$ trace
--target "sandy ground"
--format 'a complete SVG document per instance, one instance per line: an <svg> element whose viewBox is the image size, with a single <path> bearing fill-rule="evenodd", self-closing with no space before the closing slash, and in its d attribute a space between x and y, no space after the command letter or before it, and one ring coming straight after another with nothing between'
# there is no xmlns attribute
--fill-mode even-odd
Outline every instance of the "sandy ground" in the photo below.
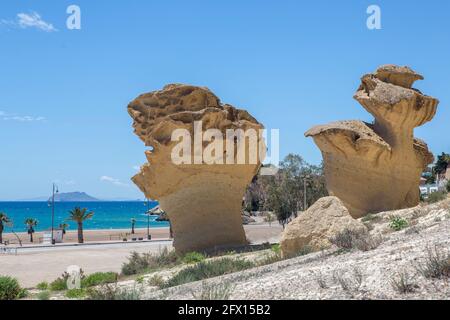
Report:
<svg viewBox="0 0 450 320"><path fill-rule="evenodd" d="M166 246L171 246L171 241L166 240L169 233L168 228L151 229L152 238L161 240L138 242L128 242L110 241L93 244L88 241L102 241L109 240L109 235L119 235L123 230L86 231L85 238L87 243L83 245L58 245L54 247L30 246L18 250L17 255L7 254L0 254L0 275L8 275L16 277L23 287L30 288L43 281L51 281L59 276L71 265L79 265L87 274L99 271L120 271L122 263L126 261L132 251L143 252L155 252ZM265 224L248 225L244 226L248 240L252 243L274 242L278 241L282 230L278 224L274 223L270 226ZM66 239L75 239L76 233L68 232ZM136 230L137 234L145 237L146 229Z"/></svg>

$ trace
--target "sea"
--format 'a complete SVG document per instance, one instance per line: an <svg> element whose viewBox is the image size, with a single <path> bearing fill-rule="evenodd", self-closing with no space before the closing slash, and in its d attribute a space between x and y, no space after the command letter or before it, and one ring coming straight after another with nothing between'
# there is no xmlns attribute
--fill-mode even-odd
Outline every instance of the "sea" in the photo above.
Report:
<svg viewBox="0 0 450 320"><path fill-rule="evenodd" d="M112 229L131 229L131 218L136 219L135 228L147 228L147 210L154 207L159 204L153 201L147 202L134 201L130 202L123 202L116 201L112 202L55 202L55 213L54 224L56 229L61 223L66 223L70 226L67 230L76 230L77 226L75 222L67 220L69 216L69 211L76 207L86 208L94 213L92 218L84 222L83 226L85 230ZM0 212L4 212L12 221L12 226L6 226L4 233L17 232L25 232L26 228L24 221L28 218L33 218L38 220L38 224L35 230L40 231L48 230L51 226L52 216L52 207L46 202L0 202ZM150 228L164 227L168 227L170 223L163 221L159 222L154 220L158 217L152 214L150 217Z"/></svg>

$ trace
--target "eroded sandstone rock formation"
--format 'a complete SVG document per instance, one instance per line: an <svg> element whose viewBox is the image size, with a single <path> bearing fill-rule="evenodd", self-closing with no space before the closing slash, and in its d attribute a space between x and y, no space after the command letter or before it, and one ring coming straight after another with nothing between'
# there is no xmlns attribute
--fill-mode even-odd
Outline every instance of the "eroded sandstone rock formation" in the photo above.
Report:
<svg viewBox="0 0 450 320"><path fill-rule="evenodd" d="M426 143L413 137L414 128L423 125L434 117L438 103L437 99L422 94L419 90L412 88L412 84L423 77L409 68L392 65L385 65L377 69L375 73L364 75L361 80L361 84L354 97L376 119L372 125L361 121L342 121L315 127L304 134L313 138L323 154L327 186L329 193L341 199L353 217L358 218L366 214L415 206L419 201L419 182L422 170L433 161L433 156L428 150Z"/></svg>
<svg viewBox="0 0 450 320"><path fill-rule="evenodd" d="M337 197L330 196L321 198L306 211L290 222L282 234L280 245L283 257L290 257L296 255L307 246L315 251L327 248L331 246L329 239L346 230L349 230L358 233L369 232L363 223L353 218L343 204Z"/></svg>
<svg viewBox="0 0 450 320"><path fill-rule="evenodd" d="M148 198L158 200L162 209L168 213L173 228L175 249L180 252L186 252L207 249L217 246L240 245L247 243L242 224L241 211L242 200L247 186L259 169L261 157L256 163L249 164L248 152L245 164L207 164L203 161L196 164L175 164L172 160L171 153L178 142L171 139L172 132L176 129L188 129L194 143L194 123L202 121L202 130L216 129L225 136L227 129L258 130L263 127L247 112L222 103L209 89L187 85L172 84L166 86L161 90L141 95L129 104L128 111L133 119L135 132L145 144L154 149L145 152L148 162L142 166L140 172L132 179ZM224 145L224 154L213 154L215 160L231 155ZM234 159L238 156L235 139L231 146L235 148ZM212 140L201 143L206 151ZM198 150L192 146L192 151L199 157ZM258 134L258 145L264 145Z"/></svg>

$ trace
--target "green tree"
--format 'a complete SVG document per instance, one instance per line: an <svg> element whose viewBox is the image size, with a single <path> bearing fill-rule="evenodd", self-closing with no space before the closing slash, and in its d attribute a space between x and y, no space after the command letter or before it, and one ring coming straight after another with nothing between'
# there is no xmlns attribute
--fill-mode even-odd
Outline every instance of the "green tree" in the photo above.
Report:
<svg viewBox="0 0 450 320"><path fill-rule="evenodd" d="M448 166L450 162L450 154L445 154L447 153L442 152L442 154L438 156L434 169L434 173L440 174L445 173Z"/></svg>
<svg viewBox="0 0 450 320"><path fill-rule="evenodd" d="M83 222L87 220L92 218L94 214L94 212L88 212L86 208L75 207L73 210L69 211L69 216L68 220L74 221L77 223L78 229L78 243L84 243L83 232Z"/></svg>
<svg viewBox="0 0 450 320"><path fill-rule="evenodd" d="M446 187L447 190L450 194L450 181L448 181Z"/></svg>
<svg viewBox="0 0 450 320"><path fill-rule="evenodd" d="M328 195L325 184L325 179L323 173L323 165L317 166L311 165L304 161L299 155L289 154L280 164L278 172L274 175L262 180L263 182L268 184L267 188L262 188L267 191L265 197L266 199L265 208L274 212L277 217L279 222L284 226L292 217L297 217L297 212L302 210L304 211L311 205L320 198Z"/></svg>
<svg viewBox="0 0 450 320"><path fill-rule="evenodd" d="M35 233L35 229L33 229L37 226L38 222L36 219L32 218L27 218L24 222L27 228L27 233L29 234L30 238L30 242L33 242L33 234Z"/></svg>
<svg viewBox="0 0 450 320"><path fill-rule="evenodd" d="M4 243L3 242L3 240L2 236L5 226L7 226L11 225L12 221L11 220L7 215L6 213L2 212L0 212L0 244Z"/></svg>
<svg viewBox="0 0 450 320"><path fill-rule="evenodd" d="M268 191L267 204L276 216L279 222L284 228L287 223L292 215L292 208L289 207L289 197L287 193L287 187L285 181L281 175L276 175L269 185Z"/></svg>

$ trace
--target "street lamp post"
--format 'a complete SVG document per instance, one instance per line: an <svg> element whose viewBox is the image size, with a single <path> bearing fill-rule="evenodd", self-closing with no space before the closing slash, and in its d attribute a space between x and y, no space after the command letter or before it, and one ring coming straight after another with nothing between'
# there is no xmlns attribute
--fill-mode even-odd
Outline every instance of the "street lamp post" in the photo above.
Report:
<svg viewBox="0 0 450 320"><path fill-rule="evenodd" d="M146 213L147 215L147 239L149 240L151 239L150 234L150 222L149 205L149 201L147 197L146 201L147 209Z"/></svg>
<svg viewBox="0 0 450 320"><path fill-rule="evenodd" d="M58 189L54 182L53 184L52 195L52 214L51 231L51 242L53 246L56 243L54 237L54 223L55 205L55 193L58 193Z"/></svg>

